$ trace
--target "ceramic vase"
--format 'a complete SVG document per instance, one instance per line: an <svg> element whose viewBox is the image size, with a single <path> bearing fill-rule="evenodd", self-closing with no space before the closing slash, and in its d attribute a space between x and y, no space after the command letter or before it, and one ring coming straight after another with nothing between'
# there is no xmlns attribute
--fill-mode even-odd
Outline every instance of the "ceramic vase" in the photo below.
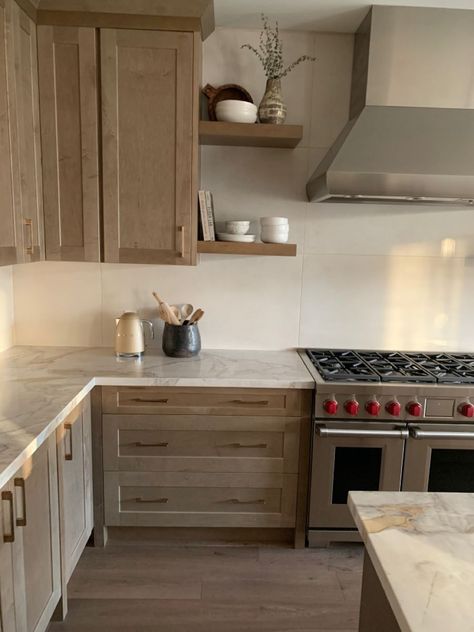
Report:
<svg viewBox="0 0 474 632"><path fill-rule="evenodd" d="M282 98L281 91L281 79L268 79L266 85L265 93L259 106L258 113L259 121L262 123L275 124L283 124L285 121L287 112L287 108Z"/></svg>

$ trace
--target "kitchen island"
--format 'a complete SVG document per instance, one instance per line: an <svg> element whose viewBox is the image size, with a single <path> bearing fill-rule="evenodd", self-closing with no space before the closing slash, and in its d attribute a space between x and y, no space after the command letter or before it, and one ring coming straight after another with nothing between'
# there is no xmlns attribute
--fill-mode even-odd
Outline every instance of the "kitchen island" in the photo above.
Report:
<svg viewBox="0 0 474 632"><path fill-rule="evenodd" d="M350 492L349 506L366 548L359 632L397 632L469 632L474 630L474 494L463 493L367 492Z"/></svg>

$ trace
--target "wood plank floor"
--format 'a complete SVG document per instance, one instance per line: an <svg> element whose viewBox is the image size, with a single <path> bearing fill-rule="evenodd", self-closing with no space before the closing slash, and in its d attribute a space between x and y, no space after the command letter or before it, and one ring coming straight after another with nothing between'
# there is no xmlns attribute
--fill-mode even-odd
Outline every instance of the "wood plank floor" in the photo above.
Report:
<svg viewBox="0 0 474 632"><path fill-rule="evenodd" d="M119 544L100 549L87 548L69 584L69 613L65 622L51 624L47 632L289 632L351 632L357 630L362 570L363 548L358 545L319 549L295 550L277 546L267 547L245 546L228 547L210 546L185 546L127 545Z"/></svg>

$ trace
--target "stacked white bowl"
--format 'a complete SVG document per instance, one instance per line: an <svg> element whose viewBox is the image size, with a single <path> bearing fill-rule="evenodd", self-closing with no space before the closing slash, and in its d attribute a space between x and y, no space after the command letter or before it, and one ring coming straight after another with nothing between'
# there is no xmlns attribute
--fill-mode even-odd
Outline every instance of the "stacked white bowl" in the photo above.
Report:
<svg viewBox="0 0 474 632"><path fill-rule="evenodd" d="M280 217L265 217L260 219L261 229L261 241L267 243L287 243L289 236L289 227L288 218Z"/></svg>
<svg viewBox="0 0 474 632"><path fill-rule="evenodd" d="M255 104L249 102L229 99L218 102L215 107L216 117L218 121L244 123L255 123L257 119L257 113L258 109Z"/></svg>

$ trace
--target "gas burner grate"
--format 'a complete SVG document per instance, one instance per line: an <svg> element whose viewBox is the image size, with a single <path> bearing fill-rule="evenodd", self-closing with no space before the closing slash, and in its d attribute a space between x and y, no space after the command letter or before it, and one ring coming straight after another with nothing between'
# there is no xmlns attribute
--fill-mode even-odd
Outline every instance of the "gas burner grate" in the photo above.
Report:
<svg viewBox="0 0 474 632"><path fill-rule="evenodd" d="M379 382L418 383L427 384L431 383L452 384L474 384L474 354L453 353L449 354L445 353L389 352L318 349L307 349L307 355L324 380L328 382Z"/></svg>

